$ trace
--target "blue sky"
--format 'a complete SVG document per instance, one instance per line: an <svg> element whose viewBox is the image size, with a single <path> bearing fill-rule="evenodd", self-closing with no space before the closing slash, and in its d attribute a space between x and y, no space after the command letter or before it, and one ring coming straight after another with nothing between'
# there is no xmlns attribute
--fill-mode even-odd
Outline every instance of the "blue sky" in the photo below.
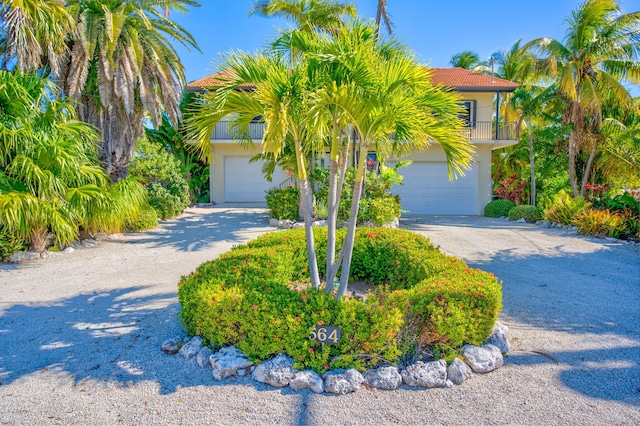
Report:
<svg viewBox="0 0 640 426"><path fill-rule="evenodd" d="M397 37L414 50L420 60L433 67L447 67L452 55L465 50L477 51L481 59L487 59L492 52L508 48L521 37L525 41L544 36L562 39L565 32L565 18L581 4L582 0L388 0L387 4ZM196 39L202 52L192 51L179 47L180 56L185 66L187 82L198 79L216 71L221 53L233 50L256 52L278 33L276 28L288 28L291 24L283 20L249 15L252 5L252 0L200 0L201 7L191 9L186 15L173 12L170 17L186 28ZM377 0L355 0L359 15L368 18L375 17ZM624 13L640 10L640 0L618 0ZM636 86L632 91L636 96L640 95L640 90Z"/></svg>

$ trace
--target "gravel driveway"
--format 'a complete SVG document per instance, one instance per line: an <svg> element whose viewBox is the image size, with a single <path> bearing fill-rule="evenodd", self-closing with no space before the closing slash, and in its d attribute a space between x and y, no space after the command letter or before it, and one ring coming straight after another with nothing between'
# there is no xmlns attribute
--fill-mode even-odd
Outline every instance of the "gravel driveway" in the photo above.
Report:
<svg viewBox="0 0 640 426"><path fill-rule="evenodd" d="M585 238L565 231L481 217L409 217L401 220L401 226L426 235L445 252L460 257L471 265L490 271L503 280L504 306L500 320L509 327L512 350L503 368L450 389L419 390L406 387L395 391L362 390L344 397L270 388L243 377L217 383L193 362L166 355L160 349L161 341L180 333L175 285L180 277L235 245L272 229L264 209L224 206L188 209L184 215L144 234L131 234L49 259L16 266L0 265L0 424L315 424L570 424L589 425L640 424L640 256L638 248L614 241Z"/></svg>

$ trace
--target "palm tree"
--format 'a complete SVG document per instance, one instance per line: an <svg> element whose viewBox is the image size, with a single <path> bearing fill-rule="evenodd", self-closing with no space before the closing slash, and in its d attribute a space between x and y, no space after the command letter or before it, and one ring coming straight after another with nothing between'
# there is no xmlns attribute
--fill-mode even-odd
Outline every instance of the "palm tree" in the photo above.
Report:
<svg viewBox="0 0 640 426"><path fill-rule="evenodd" d="M5 58L15 58L20 69L38 70L43 66L49 66L64 95L76 101L79 119L95 126L101 135L100 159L114 180L125 177L137 140L143 133L143 117L148 116L157 127L164 111L177 126L184 73L177 52L169 40L174 40L188 47L198 47L191 35L163 14L166 7L184 11L187 6L198 6L194 0L70 0L64 3L48 0L6 1L1 15L6 29Z"/></svg>
<svg viewBox="0 0 640 426"><path fill-rule="evenodd" d="M256 14L268 17L283 17L293 20L296 24L297 28L305 32L324 31L335 32L343 26L344 22L344 17L348 16L352 17L356 17L356 8L354 4L335 1L319 0L259 0L254 3L249 15Z"/></svg>
<svg viewBox="0 0 640 426"><path fill-rule="evenodd" d="M391 21L390 16L387 9L387 0L378 0L375 23L376 23L376 35L380 34L379 33L381 22L384 22L386 29L389 34L393 34L393 25Z"/></svg>
<svg viewBox="0 0 640 426"><path fill-rule="evenodd" d="M314 288L320 288L320 281L316 258L312 225L312 196L309 183L309 167L307 159L307 153L320 148L314 144L322 143L323 139L309 118L309 101L313 93L313 85L309 78L308 64L298 61L291 65L283 56L273 53L260 54L255 56L240 52L223 57L229 78L228 85L214 92L205 93L186 120L186 126L192 138L196 140L200 153L209 153L210 136L217 123L224 117L231 117L230 125L237 139L246 144L252 144L249 127L256 116L262 116L266 126L262 142L262 151L269 154L276 160L282 155L286 147L294 147L296 165L295 174L300 186L311 281ZM240 85L248 83L255 85L255 91L237 90Z"/></svg>
<svg viewBox="0 0 640 426"><path fill-rule="evenodd" d="M45 249L49 235L53 234L58 245L65 245L76 238L79 225L93 220L91 216L108 201L107 177L97 161L97 146L98 136L91 126L73 119L74 109L69 101L49 99L53 89L43 78L0 71L0 177L0 224L12 234L22 239L29 241L32 249L40 252Z"/></svg>
<svg viewBox="0 0 640 426"><path fill-rule="evenodd" d="M196 42L189 33L162 14L162 9L167 6L181 8L198 4L191 0L132 0L117 2L102 0L84 1L74 0L69 2L69 10L77 17L78 37L73 40L70 65L62 78L65 93L79 102L78 110L80 119L96 126L99 130L102 140L100 156L112 178L117 180L126 176L128 164L132 158L136 142L144 133L143 118L147 115L156 126L160 126L163 110L177 126L180 114L179 106L184 82L184 70L176 51L168 40L170 38L188 47L197 47Z"/></svg>
<svg viewBox="0 0 640 426"><path fill-rule="evenodd" d="M638 39L638 33L640 26L640 12L622 14L616 0L586 0L567 20L568 28L563 42L550 38L539 38L527 43L524 47L537 55L537 72L542 77L556 82L559 92L570 101L565 118L573 127L570 133L568 155L568 169L571 187L574 195L584 194L584 188L578 189L578 175L576 167L576 157L584 142L583 134L585 121L593 120L599 122L602 116L602 96L606 94L614 96L617 103L627 108L633 108L633 99L623 84L624 80L634 83L640 82L640 65L638 61L640 46Z"/></svg>
<svg viewBox="0 0 640 426"><path fill-rule="evenodd" d="M471 51L463 51L452 56L449 63L453 67L457 67L465 69L476 72L487 74L491 73L491 68L487 66L487 64L479 59L479 55L475 52Z"/></svg>
<svg viewBox="0 0 640 426"><path fill-rule="evenodd" d="M527 125L528 146L529 150L530 182L531 193L530 196L530 205L536 206L536 187L535 166L534 137L535 121L541 122L546 103L553 99L556 88L553 86L543 89L539 87L529 86L516 89L509 100L510 105L518 115L517 128L518 135L523 123Z"/></svg>
<svg viewBox="0 0 640 426"><path fill-rule="evenodd" d="M430 82L430 74L417 62L406 48L393 39L378 44L375 28L357 20L345 31L321 46L322 52L308 52L309 56L325 66L323 85L317 92L317 100L312 111L312 116L325 118L332 130L330 175L336 175L339 163L345 166L345 161L339 161L340 155L345 155L349 151L344 144L336 149L339 133L352 128L356 136L353 141L358 154L357 167L347 231L340 257L334 265L327 265L327 290L331 289L332 280L341 265L342 269L337 297L344 295L347 289L358 212L366 171L367 153L374 149L380 159L405 156L414 150L424 149L432 143L439 143L445 151L452 174L463 173L463 169L469 165L471 148L461 136L462 123L458 118L459 109L457 96L432 86ZM330 190L336 187L336 176L331 181Z"/></svg>
<svg viewBox="0 0 640 426"><path fill-rule="evenodd" d="M29 70L36 70L46 65L50 66L54 73L60 73L68 54L67 37L75 32L75 21L61 2L48 0L5 0L0 7L0 21L3 25L2 31L4 36L0 43L0 54L2 58L2 69L7 69L8 64L15 58L16 69L22 72Z"/></svg>

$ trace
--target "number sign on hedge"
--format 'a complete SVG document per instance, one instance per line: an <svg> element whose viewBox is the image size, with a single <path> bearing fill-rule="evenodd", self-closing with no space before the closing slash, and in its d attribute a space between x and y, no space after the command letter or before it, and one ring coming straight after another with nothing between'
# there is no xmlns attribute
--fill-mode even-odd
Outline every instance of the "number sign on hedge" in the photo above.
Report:
<svg viewBox="0 0 640 426"><path fill-rule="evenodd" d="M340 328L336 327L328 326L316 326L314 330L310 333L309 338L318 342L323 343L332 344L336 344L340 343L341 337L342 332Z"/></svg>

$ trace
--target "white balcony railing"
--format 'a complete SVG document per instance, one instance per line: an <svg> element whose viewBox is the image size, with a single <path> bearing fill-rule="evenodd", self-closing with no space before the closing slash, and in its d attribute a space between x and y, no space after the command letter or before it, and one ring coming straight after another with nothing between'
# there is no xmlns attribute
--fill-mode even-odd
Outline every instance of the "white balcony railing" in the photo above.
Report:
<svg viewBox="0 0 640 426"><path fill-rule="evenodd" d="M515 122L499 122L499 123L488 121L477 121L475 122L470 122L468 127L464 128L463 133L466 138L470 140L516 140ZM229 125L228 121L221 121L216 126L211 137L212 140L233 140L238 139L238 136ZM249 134L252 140L261 140L264 133L264 123L251 123L249 126Z"/></svg>

